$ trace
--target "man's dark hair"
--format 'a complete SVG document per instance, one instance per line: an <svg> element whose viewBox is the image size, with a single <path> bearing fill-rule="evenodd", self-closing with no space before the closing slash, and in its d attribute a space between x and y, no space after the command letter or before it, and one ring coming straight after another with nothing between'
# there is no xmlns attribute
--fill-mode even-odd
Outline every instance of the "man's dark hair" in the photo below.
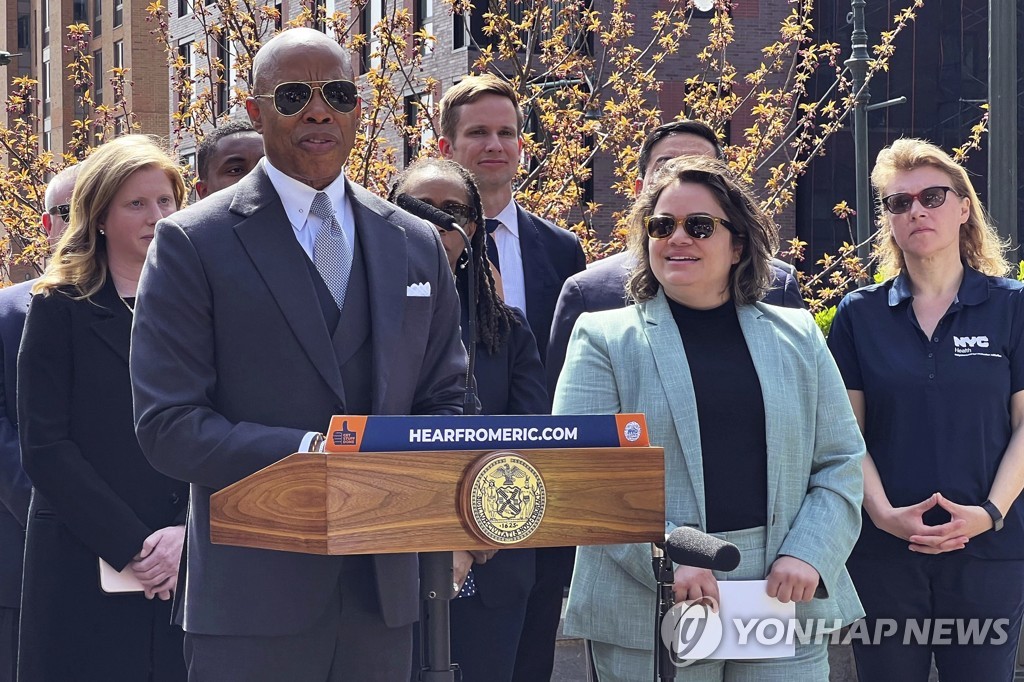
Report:
<svg viewBox="0 0 1024 682"><path fill-rule="evenodd" d="M198 146L197 151L197 175L200 180L206 180L208 176L208 166L212 156L215 152L217 146L223 138L236 134L251 132L256 132L249 120L245 119L234 119L222 123L205 135Z"/></svg>
<svg viewBox="0 0 1024 682"><path fill-rule="evenodd" d="M724 151L714 131L707 125L699 121L687 119L683 119L659 125L648 134L641 145L638 160L638 174L641 179L645 175L653 147L663 139L671 135L684 134L695 135L708 141L715 149L716 157L721 161L724 157Z"/></svg>

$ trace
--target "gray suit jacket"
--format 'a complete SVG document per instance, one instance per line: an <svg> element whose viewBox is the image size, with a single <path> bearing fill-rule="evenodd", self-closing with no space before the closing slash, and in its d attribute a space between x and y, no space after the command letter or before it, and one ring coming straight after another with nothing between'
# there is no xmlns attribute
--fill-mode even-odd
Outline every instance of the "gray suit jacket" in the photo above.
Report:
<svg viewBox="0 0 1024 682"><path fill-rule="evenodd" d="M295 237L278 196L261 165L239 183L161 221L140 282L131 353L137 432L142 449L156 469L192 484L182 620L186 631L203 634L274 635L300 632L315 622L337 585L341 558L212 545L209 538L209 496L218 490L296 451L305 433L325 430L332 414L345 413L345 397L338 360L319 303L306 256ZM372 315L372 414L453 414L461 411L466 355L460 338L458 298L441 243L434 229L355 185L347 185L366 268ZM413 622L418 615L417 562L414 554L375 556L379 600L385 621L392 626ZM414 283L429 283L430 296L409 297L406 287Z"/></svg>
<svg viewBox="0 0 1024 682"><path fill-rule="evenodd" d="M812 602L797 605L798 618L824 618L830 626L837 620L846 624L864 615L844 564L859 534L863 485L860 460L866 450L839 373L811 316L806 312L759 303L738 308L739 321L762 387L768 446L768 527L765 563L768 567L778 555L790 555L806 561L819 572L824 588ZM652 300L629 308L582 315L573 334L553 407L556 414L646 413L652 444L665 448L666 480L666 532L683 525L706 529L704 487L697 409L688 365L677 327L662 291ZM655 609L655 586L648 545L580 546L571 588L565 632L632 648L653 647L651 620Z"/></svg>

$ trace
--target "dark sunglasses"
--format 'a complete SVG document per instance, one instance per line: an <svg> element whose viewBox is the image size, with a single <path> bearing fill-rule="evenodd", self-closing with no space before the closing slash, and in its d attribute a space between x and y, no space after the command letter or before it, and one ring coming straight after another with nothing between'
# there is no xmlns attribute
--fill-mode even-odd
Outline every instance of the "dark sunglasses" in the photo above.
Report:
<svg viewBox="0 0 1024 682"><path fill-rule="evenodd" d="M694 213L681 218L665 214L652 215L645 218L644 223L649 237L653 239L666 239L674 233L677 226L681 224L688 235L695 239L706 239L711 237L719 224L734 234L737 232L729 221L703 213Z"/></svg>
<svg viewBox="0 0 1024 682"><path fill-rule="evenodd" d="M58 214L63 221L68 222L70 214L70 204L62 204L60 205L54 206L48 209L47 213L52 216L57 216Z"/></svg>
<svg viewBox="0 0 1024 682"><path fill-rule="evenodd" d="M340 113L349 113L354 110L358 101L358 95L357 86L351 81L343 80L321 81L308 82L287 82L279 84L274 90L273 94L256 94L254 98L272 98L277 111L284 116L293 116L299 114L308 104L312 97L314 91L319 90L326 103Z"/></svg>
<svg viewBox="0 0 1024 682"><path fill-rule="evenodd" d="M435 205L432 201L422 198L418 199L440 210L449 215L458 226L465 229L468 224L477 221L477 213L475 209L462 203L451 201L444 202L440 205Z"/></svg>
<svg viewBox="0 0 1024 682"><path fill-rule="evenodd" d="M906 193L897 193L881 198L883 206L891 214L901 214L909 211L912 207L914 200L918 200L925 209L936 209L945 203L947 193L952 192L958 196L960 196L956 191L949 187L943 186L927 187L916 194Z"/></svg>

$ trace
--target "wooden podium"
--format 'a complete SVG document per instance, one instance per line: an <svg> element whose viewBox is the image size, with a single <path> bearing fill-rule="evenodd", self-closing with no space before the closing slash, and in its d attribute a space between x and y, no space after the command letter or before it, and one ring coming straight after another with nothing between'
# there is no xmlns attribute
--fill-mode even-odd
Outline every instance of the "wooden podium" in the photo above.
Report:
<svg viewBox="0 0 1024 682"><path fill-rule="evenodd" d="M213 543L316 554L363 554L651 542L664 540L664 464L662 447L617 448L514 450L515 454L527 460L542 476L547 497L543 517L533 534L517 543L485 541L472 531L460 499L474 464L494 450L458 450L415 452L296 453L214 494L211 498L211 538Z"/></svg>

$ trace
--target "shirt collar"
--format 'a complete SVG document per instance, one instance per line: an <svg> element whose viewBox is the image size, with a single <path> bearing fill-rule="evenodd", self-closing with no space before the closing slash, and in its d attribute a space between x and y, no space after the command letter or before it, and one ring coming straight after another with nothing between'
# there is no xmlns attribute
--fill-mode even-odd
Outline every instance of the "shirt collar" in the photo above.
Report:
<svg viewBox="0 0 1024 682"><path fill-rule="evenodd" d="M513 199L506 205L504 209L492 218L500 221L518 240L519 236L518 214L516 202Z"/></svg>
<svg viewBox="0 0 1024 682"><path fill-rule="evenodd" d="M989 288L988 277L964 263L964 274L954 302L963 305L978 305L989 298ZM913 298L910 288L910 281L906 274L902 272L893 279L888 296L888 303L890 307L894 307L906 300Z"/></svg>
<svg viewBox="0 0 1024 682"><path fill-rule="evenodd" d="M317 193L321 191L325 192L332 202L339 224L343 224L348 207L348 200L345 190L345 176L342 172L332 183L322 190L317 190L275 168L265 156L260 162L264 164L267 175L282 201L284 209L294 230L300 232L304 231L312 202Z"/></svg>

